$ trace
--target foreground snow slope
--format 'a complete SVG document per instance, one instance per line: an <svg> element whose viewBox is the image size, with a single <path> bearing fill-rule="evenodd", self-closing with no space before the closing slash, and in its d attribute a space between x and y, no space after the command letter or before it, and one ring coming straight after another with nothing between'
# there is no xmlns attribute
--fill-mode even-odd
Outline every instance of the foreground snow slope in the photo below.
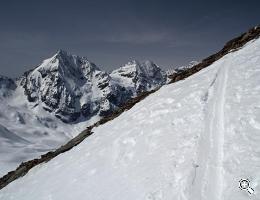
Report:
<svg viewBox="0 0 260 200"><path fill-rule="evenodd" d="M47 199L60 200L70 199L113 200L163 199L204 200L238 200L249 199L247 192L238 189L238 181L242 178L249 178L255 191L251 199L260 199L260 85L260 39L249 43L240 50L229 54L205 69L183 81L162 87L159 91L151 95L114 120L94 129L94 134L73 149L40 166L34 168L25 176L15 181L0 191L0 199L39 200Z"/></svg>

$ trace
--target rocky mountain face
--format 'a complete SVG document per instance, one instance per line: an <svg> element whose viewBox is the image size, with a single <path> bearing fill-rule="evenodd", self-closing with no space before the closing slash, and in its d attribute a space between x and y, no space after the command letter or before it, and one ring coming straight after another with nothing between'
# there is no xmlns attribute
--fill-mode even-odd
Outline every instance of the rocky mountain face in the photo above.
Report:
<svg viewBox="0 0 260 200"><path fill-rule="evenodd" d="M112 78L117 84L122 86L133 93L134 96L138 96L140 93L154 89L161 86L161 85L165 84L166 77L166 73L160 69L157 65L150 61L146 61L142 63L137 62L139 61L134 60L129 62L125 65L113 71L110 75Z"/></svg>
<svg viewBox="0 0 260 200"><path fill-rule="evenodd" d="M41 106L46 110L53 113L64 122L75 122L78 120L87 119L95 115L107 116L125 102L143 92L152 90L161 86L166 83L167 76L165 72L160 69L157 65L150 61L146 61L142 63L136 61L132 61L125 65L113 71L109 74L99 69L96 65L85 58L73 55L61 50L59 50L54 56L43 61L39 66L32 70L25 73L18 81L19 87L22 87L29 102L35 103L35 106Z"/></svg>

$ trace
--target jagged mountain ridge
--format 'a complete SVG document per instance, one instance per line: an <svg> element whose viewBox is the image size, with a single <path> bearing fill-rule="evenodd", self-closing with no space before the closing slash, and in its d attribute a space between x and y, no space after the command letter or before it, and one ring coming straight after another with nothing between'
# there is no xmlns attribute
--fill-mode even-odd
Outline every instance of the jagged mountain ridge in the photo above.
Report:
<svg viewBox="0 0 260 200"><path fill-rule="evenodd" d="M86 59L88 58L72 55L60 49L54 56L43 61L41 65L34 69L25 73L20 79L18 84L23 88L29 102L34 102L35 106L42 105L44 109L50 112L54 112L57 117L66 122L72 122L82 117L89 118L94 115L106 116L129 99L134 97L143 92L158 88L166 83L166 73L151 61L147 61L140 63L137 61L132 61L125 65L113 71L109 74L101 70L93 63Z"/></svg>

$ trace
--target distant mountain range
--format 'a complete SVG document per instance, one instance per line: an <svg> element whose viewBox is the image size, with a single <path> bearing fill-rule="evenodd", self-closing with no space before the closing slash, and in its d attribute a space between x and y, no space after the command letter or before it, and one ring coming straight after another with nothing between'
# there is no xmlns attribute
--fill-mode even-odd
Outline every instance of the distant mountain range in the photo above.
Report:
<svg viewBox="0 0 260 200"><path fill-rule="evenodd" d="M55 55L50 58L43 61L39 66L32 70L25 72L23 76L17 81L17 87L22 87L29 102L35 103L35 106L41 106L46 110L53 113L64 122L73 122L79 119L87 119L95 115L105 116L109 114L119 106L131 98L136 96L142 92L151 90L159 87L165 84L167 79L166 73L151 61L146 61L142 63L134 60L119 68L110 73L100 70L94 63L90 62L87 58L69 54L65 51L59 50ZM14 89L14 85L12 84L12 80L5 78L10 82L4 87Z"/></svg>

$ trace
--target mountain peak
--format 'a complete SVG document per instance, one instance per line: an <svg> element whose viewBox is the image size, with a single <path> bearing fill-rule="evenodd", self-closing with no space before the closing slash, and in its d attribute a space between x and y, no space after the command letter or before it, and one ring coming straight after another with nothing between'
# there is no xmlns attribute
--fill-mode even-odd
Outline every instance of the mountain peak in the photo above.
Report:
<svg viewBox="0 0 260 200"><path fill-rule="evenodd" d="M144 62L145 64L150 65L154 64L154 62L150 60L145 60Z"/></svg>
<svg viewBox="0 0 260 200"><path fill-rule="evenodd" d="M65 50L61 49L57 50L55 54L51 58L63 59L70 58L80 60L78 59L87 61L89 60L85 57L79 56L71 53Z"/></svg>
<svg viewBox="0 0 260 200"><path fill-rule="evenodd" d="M56 52L55 56L56 55L64 56L65 54L65 56L72 55L70 54L66 51L62 49L60 49Z"/></svg>
<svg viewBox="0 0 260 200"><path fill-rule="evenodd" d="M122 66L124 67L129 66L133 67L137 68L135 67L145 66L150 67L155 65L153 61L149 60L146 60L141 62L137 60L132 60L130 61L126 64Z"/></svg>
<svg viewBox="0 0 260 200"><path fill-rule="evenodd" d="M85 57L78 56L70 53L62 49L60 49L56 51L56 52L53 56L44 60L43 61L37 68L37 71L57 71L59 68L62 72L66 73L66 72L70 73L71 69L74 69L79 71L83 70L84 71L92 71L99 70L99 69L95 64L90 61Z"/></svg>
<svg viewBox="0 0 260 200"><path fill-rule="evenodd" d="M130 65L140 65L140 62L139 61L134 59L134 60L127 61L129 62L123 66Z"/></svg>

